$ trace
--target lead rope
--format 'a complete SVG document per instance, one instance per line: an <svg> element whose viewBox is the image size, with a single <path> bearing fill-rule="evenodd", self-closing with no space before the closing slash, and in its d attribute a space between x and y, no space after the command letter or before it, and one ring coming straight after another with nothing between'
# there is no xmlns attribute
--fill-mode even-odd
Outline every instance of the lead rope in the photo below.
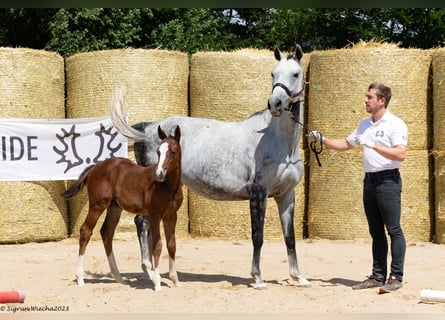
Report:
<svg viewBox="0 0 445 320"><path fill-rule="evenodd" d="M320 168L322 165L319 156L322 153L323 149L323 137L321 133L319 133L320 137L319 138L320 142L320 146L317 150L317 141L311 141L309 145L311 150L315 155L318 165ZM302 128L305 128L307 133L308 131L308 130L307 126L300 122L297 118L293 113L292 111L293 105L291 105L291 109L287 110L292 119L298 124L302 126ZM301 100L297 102L300 104Z"/></svg>
<svg viewBox="0 0 445 320"><path fill-rule="evenodd" d="M315 154L316 159L319 166L320 168L322 165L320 161L319 156L322 153L323 149L323 137L324 136L320 135L320 147L321 148L317 149L317 141L311 141L310 143L310 147L311 151Z"/></svg>

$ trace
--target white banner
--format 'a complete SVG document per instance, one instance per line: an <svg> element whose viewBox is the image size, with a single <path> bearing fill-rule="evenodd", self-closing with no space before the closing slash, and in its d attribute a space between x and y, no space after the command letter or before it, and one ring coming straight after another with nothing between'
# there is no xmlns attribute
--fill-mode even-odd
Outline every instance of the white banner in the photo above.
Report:
<svg viewBox="0 0 445 320"><path fill-rule="evenodd" d="M99 118L55 119L0 119L0 181L28 181L51 180L73 180L78 178L84 168L110 157L127 157L127 139L118 133L113 127L110 117L101 117Z"/></svg>

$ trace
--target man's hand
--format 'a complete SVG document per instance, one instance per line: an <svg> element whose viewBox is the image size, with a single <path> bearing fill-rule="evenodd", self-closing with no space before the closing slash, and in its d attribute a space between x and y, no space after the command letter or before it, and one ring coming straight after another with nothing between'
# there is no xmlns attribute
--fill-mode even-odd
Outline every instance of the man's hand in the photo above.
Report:
<svg viewBox="0 0 445 320"><path fill-rule="evenodd" d="M355 140L357 144L361 145L365 147L372 148L374 148L375 144L371 139L364 135L358 135Z"/></svg>
<svg viewBox="0 0 445 320"><path fill-rule="evenodd" d="M317 142L322 143L323 139L323 138L322 134L318 131L314 131L316 130L312 131L307 135L309 140L309 142Z"/></svg>

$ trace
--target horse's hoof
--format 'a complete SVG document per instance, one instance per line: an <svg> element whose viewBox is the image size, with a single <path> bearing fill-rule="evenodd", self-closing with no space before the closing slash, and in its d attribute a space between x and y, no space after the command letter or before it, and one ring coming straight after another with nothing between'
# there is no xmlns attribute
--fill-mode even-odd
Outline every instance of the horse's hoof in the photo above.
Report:
<svg viewBox="0 0 445 320"><path fill-rule="evenodd" d="M84 280L82 279L77 279L77 284L79 287L84 286Z"/></svg>
<svg viewBox="0 0 445 320"><path fill-rule="evenodd" d="M253 288L257 290L262 290L267 289L267 284L264 282L260 282L262 283L256 283L255 287Z"/></svg>
<svg viewBox="0 0 445 320"><path fill-rule="evenodd" d="M303 287L310 287L311 285L311 284L308 280L301 276L297 276L298 286Z"/></svg>

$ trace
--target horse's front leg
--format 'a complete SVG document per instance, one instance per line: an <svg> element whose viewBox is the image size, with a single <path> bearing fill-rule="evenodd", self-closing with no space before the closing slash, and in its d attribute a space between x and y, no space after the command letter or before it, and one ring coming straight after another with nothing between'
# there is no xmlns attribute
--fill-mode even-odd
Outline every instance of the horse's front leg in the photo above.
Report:
<svg viewBox="0 0 445 320"><path fill-rule="evenodd" d="M151 238L152 236L152 248L151 250L153 254L154 262L154 268L152 280L156 291L161 291L161 278L159 269L159 265L160 257L162 250L162 241L160 235L160 217L155 214L151 214L149 219Z"/></svg>
<svg viewBox="0 0 445 320"><path fill-rule="evenodd" d="M136 226L139 243L140 247L141 257L141 267L143 271L146 278L152 280L153 278L153 273L152 250L151 252L152 246L152 240L150 231L149 220L149 216L135 215L134 221Z"/></svg>
<svg viewBox="0 0 445 320"><path fill-rule="evenodd" d="M301 275L299 270L296 249L294 226L294 205L295 197L294 190L292 189L279 197L274 198L277 204L279 212L282 229L283 234L287 250L289 266L289 272L292 279L297 280L301 286L309 286L310 282L303 277Z"/></svg>
<svg viewBox="0 0 445 320"><path fill-rule="evenodd" d="M163 219L164 231L166 239L166 244L169 256L169 277L176 287L181 287L181 283L179 281L176 269L175 262L176 244L175 231L177 220L177 212L174 212L171 216L166 219Z"/></svg>
<svg viewBox="0 0 445 320"><path fill-rule="evenodd" d="M266 188L256 184L252 184L248 189L250 197L251 232L251 236L253 244L253 253L251 275L255 280L255 289L261 289L266 287L266 285L261 277L260 264L261 251L264 237L264 221L267 198L267 192Z"/></svg>

